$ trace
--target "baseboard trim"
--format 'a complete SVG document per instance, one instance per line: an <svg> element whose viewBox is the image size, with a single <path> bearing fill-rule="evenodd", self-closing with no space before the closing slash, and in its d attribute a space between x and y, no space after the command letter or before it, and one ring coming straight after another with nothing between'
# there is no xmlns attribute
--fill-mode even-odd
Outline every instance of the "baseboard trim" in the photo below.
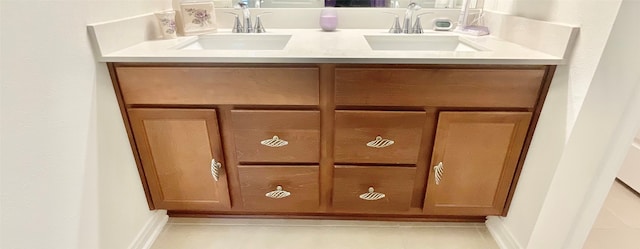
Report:
<svg viewBox="0 0 640 249"><path fill-rule="evenodd" d="M157 238L167 222L169 217L166 210L155 210L153 215L149 218L145 225L140 231L134 240L129 247L129 249L149 249L153 244Z"/></svg>
<svg viewBox="0 0 640 249"><path fill-rule="evenodd" d="M517 241L511 233L504 225L503 221L501 217L493 216L489 216L485 223L490 233L498 245L502 249L524 249Z"/></svg>

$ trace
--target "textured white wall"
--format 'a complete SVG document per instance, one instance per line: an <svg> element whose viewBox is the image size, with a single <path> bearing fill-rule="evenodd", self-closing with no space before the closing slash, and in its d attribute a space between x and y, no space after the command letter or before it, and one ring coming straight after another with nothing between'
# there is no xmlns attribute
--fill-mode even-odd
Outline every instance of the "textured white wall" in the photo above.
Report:
<svg viewBox="0 0 640 249"><path fill-rule="evenodd" d="M596 109L583 109L583 104L589 91L603 91L592 87L595 81L594 76L598 67L622 0L548 0L542 1L520 0L486 0L484 8L541 20L581 25L581 30L568 66L559 66L555 76L523 171L516 192L508 217L501 219L504 225L511 233L521 248L563 248L561 247L538 247L545 243L563 243L561 239L546 237L545 231L565 235L553 227L554 219L559 225L562 221L547 212L542 216L543 209L554 210L549 201L555 196L568 197L560 192L562 183L558 182L559 177L567 177L568 170L576 177L589 176L599 168L588 168L580 158L601 159L603 151L593 151L592 143L605 141L610 133L605 133L603 125L614 125L590 120ZM572 192L577 195L576 199L564 199L578 202L585 197L581 191L588 187L585 183L568 177L563 179L565 184L580 186ZM573 127L580 127L603 136L587 136L585 132L576 134ZM593 101L602 101L599 97L605 96L593 92ZM606 106L608 103L597 103L592 105ZM614 81L598 84L619 84ZM581 124L577 118L584 113ZM534 242L531 238L535 232L537 238ZM611 86L612 91L622 89ZM634 49L626 47L629 51ZM610 120L606 122L618 122Z"/></svg>
<svg viewBox="0 0 640 249"><path fill-rule="evenodd" d="M631 32L640 22L640 17L637 12L640 8L640 0L623 0L604 51L595 72L585 99L554 176L547 196L527 248L544 248L581 249L584 242L610 189L611 185L623 161L629 146L640 125L640 59L638 49L640 42L640 32Z"/></svg>
<svg viewBox="0 0 640 249"><path fill-rule="evenodd" d="M0 5L0 85L1 93L0 160L1 248L14 249L46 248L51 249L118 249L127 248L151 215L147 207L105 65L95 62L87 35L86 24L131 16L171 7L171 0L1 0Z"/></svg>
<svg viewBox="0 0 640 249"><path fill-rule="evenodd" d="M583 102L595 71L620 5L623 0L485 0L484 9L503 12L532 19L580 25L581 29L569 66L559 68L557 74L567 75L564 83L568 84L567 130L570 132Z"/></svg>

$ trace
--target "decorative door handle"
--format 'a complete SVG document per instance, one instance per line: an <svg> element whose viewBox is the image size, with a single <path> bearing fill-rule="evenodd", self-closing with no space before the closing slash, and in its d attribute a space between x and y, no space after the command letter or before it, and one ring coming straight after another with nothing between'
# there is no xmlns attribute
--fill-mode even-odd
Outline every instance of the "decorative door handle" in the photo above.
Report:
<svg viewBox="0 0 640 249"><path fill-rule="evenodd" d="M380 136L377 136L374 140L367 143L366 146L374 148L382 148L387 147L394 144L395 142L392 140L388 139L384 139Z"/></svg>
<svg viewBox="0 0 640 249"><path fill-rule="evenodd" d="M369 186L368 191L369 192L359 195L359 198L364 200L371 201L379 200L385 198L386 195L383 193L375 192L374 188Z"/></svg>
<svg viewBox="0 0 640 249"><path fill-rule="evenodd" d="M288 141L281 139L277 136L273 136L273 138L264 140L260 142L262 145L270 147L280 147L288 145Z"/></svg>
<svg viewBox="0 0 640 249"><path fill-rule="evenodd" d="M434 176L436 185L439 185L442 179L444 171L444 167L442 162L440 162L435 166L433 168L435 174Z"/></svg>
<svg viewBox="0 0 640 249"><path fill-rule="evenodd" d="M290 196L291 194L290 192L286 191L283 190L282 186L278 185L276 188L276 190L266 193L265 196L269 198L278 199L284 198Z"/></svg>
<svg viewBox="0 0 640 249"><path fill-rule="evenodd" d="M212 159L211 162L211 171L212 177L213 177L215 181L219 181L220 171L222 166L220 162L218 162L214 159Z"/></svg>

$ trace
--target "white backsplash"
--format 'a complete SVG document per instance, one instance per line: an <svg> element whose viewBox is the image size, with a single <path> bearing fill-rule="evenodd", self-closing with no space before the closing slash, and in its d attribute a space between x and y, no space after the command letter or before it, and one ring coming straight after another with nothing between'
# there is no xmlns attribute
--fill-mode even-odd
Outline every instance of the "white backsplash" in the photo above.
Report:
<svg viewBox="0 0 640 249"><path fill-rule="evenodd" d="M335 8L338 15L338 29L386 29L390 28L394 20L394 16L385 12L397 14L400 18L401 23L405 12L405 8ZM272 12L272 14L262 16L262 21L266 28L291 29L305 28L320 29L319 22L320 10L323 8L276 8L272 9L264 8L259 9L251 9L252 16L266 12ZM416 13L434 12L434 14L429 14L421 16L422 24L425 29L431 29L433 18L449 18L455 22L457 19L460 11L455 9L424 9ZM233 24L233 15L225 12L234 12L241 15L241 11L230 8L217 8L216 14L219 27L224 28L231 28Z"/></svg>

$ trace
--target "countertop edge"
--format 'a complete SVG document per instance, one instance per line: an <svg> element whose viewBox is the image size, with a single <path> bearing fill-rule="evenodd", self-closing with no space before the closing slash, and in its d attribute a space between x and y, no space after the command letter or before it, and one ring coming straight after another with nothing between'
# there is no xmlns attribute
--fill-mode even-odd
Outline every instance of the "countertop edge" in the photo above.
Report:
<svg viewBox="0 0 640 249"><path fill-rule="evenodd" d="M553 59L488 59L484 58L472 59L462 59L450 58L446 59L440 58L308 58L262 57L256 58L238 57L234 58L226 57L151 57L109 56L107 55L100 58L99 62L128 63L230 63L249 64L253 63L276 64L296 63L305 64L407 64L450 64L503 65L563 65L567 62L561 58Z"/></svg>

